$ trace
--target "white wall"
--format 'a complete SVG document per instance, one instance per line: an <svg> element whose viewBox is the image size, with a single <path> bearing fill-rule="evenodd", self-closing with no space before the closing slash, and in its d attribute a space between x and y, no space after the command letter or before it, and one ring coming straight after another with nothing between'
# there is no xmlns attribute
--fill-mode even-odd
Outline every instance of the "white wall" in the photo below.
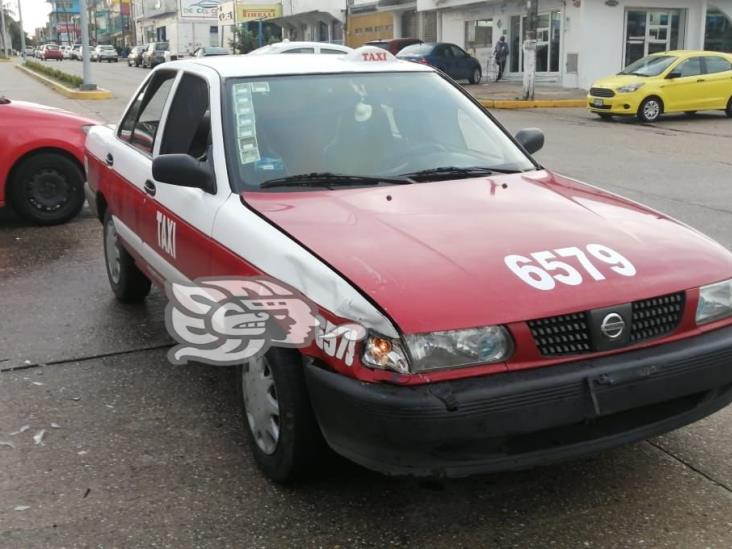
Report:
<svg viewBox="0 0 732 549"><path fill-rule="evenodd" d="M328 12L340 21L344 21L345 17L345 12L346 0L282 0L283 15L290 15L312 11L323 11ZM257 3L264 3L263 0Z"/></svg>

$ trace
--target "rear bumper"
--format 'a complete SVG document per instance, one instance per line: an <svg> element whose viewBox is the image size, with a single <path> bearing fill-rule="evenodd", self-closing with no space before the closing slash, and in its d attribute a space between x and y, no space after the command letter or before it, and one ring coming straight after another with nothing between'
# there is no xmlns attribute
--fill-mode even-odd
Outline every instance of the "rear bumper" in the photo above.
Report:
<svg viewBox="0 0 732 549"><path fill-rule="evenodd" d="M454 477L530 467L584 455L645 439L699 420L732 402L732 327L681 341L607 357L545 368L412 387L363 383L311 365L306 366L306 379L313 406L325 438L334 450L361 465L387 474Z"/></svg>

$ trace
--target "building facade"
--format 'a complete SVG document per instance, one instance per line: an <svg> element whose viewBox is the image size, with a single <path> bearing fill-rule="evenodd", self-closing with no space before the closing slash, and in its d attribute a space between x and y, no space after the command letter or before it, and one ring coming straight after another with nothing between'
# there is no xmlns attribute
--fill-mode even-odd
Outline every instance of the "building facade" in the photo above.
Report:
<svg viewBox="0 0 732 549"><path fill-rule="evenodd" d="M219 0L202 1L198 0L132 0L132 17L134 21L134 32L135 44L146 44L152 42L168 42L172 54L190 55L199 47L219 45L218 8Z"/></svg>
<svg viewBox="0 0 732 549"><path fill-rule="evenodd" d="M51 41L63 45L73 44L79 41L80 33L78 23L79 13L79 0L47 0L51 7L51 11L48 17L48 21L44 37L46 41Z"/></svg>
<svg viewBox="0 0 732 549"><path fill-rule="evenodd" d="M732 52L732 0L538 0L539 14L537 28L537 81L555 83L568 87L588 88L597 77L616 72L629 63L649 53L674 49L712 49ZM500 36L505 36L510 48L506 78L521 79L523 74L522 45L527 35L526 0L376 0L354 3L349 20L348 44L355 47L371 39L414 36L425 41L452 42L464 48L480 60L486 74L490 56Z"/></svg>

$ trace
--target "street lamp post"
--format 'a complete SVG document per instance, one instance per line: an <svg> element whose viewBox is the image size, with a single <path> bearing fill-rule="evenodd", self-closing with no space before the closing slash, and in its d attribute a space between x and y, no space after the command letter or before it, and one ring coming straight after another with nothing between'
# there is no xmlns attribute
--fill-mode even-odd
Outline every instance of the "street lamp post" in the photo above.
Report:
<svg viewBox="0 0 732 549"><path fill-rule="evenodd" d="M0 29L2 32L2 36L4 52L5 57L8 57L8 52L7 39L8 35L7 28L5 22L5 8L4 4L0 1L0 25L3 27Z"/></svg>
<svg viewBox="0 0 732 549"><path fill-rule="evenodd" d="M80 0L80 14L81 36L82 49L83 71L83 83L81 87L82 90L92 90L96 89L96 85L91 82L91 68L90 63L88 17L87 8L87 0Z"/></svg>
<svg viewBox="0 0 732 549"><path fill-rule="evenodd" d="M23 23L21 5L21 0L18 0L18 7L19 25L20 29L21 49L21 55L24 60L25 58L25 32L23 27Z"/></svg>

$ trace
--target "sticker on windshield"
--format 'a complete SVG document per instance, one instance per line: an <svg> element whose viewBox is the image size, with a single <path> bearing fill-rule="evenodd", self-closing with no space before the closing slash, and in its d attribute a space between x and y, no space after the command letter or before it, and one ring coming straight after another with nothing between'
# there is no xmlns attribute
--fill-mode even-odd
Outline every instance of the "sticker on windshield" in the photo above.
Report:
<svg viewBox="0 0 732 549"><path fill-rule="evenodd" d="M262 82L254 82L251 84L252 88L252 93L269 93L270 89L269 84L266 80Z"/></svg>
<svg viewBox="0 0 732 549"><path fill-rule="evenodd" d="M553 290L558 282L566 285L575 286L583 283L585 276L597 282L604 280L613 273L627 277L635 276L637 271L634 265L626 258L615 250L601 244L588 244L585 248L591 258L580 247L570 247L531 253L529 257L513 254L504 257L504 263L517 277L527 284L539 290ZM557 257L571 259L572 263L556 260ZM573 264L579 265L581 269L574 268ZM604 264L600 266L596 266L597 262Z"/></svg>
<svg viewBox="0 0 732 549"><path fill-rule="evenodd" d="M236 120L237 138L239 156L241 164L250 164L260 160L260 156L256 134L256 120L252 102L252 83L242 83L234 85L233 92L234 107Z"/></svg>

